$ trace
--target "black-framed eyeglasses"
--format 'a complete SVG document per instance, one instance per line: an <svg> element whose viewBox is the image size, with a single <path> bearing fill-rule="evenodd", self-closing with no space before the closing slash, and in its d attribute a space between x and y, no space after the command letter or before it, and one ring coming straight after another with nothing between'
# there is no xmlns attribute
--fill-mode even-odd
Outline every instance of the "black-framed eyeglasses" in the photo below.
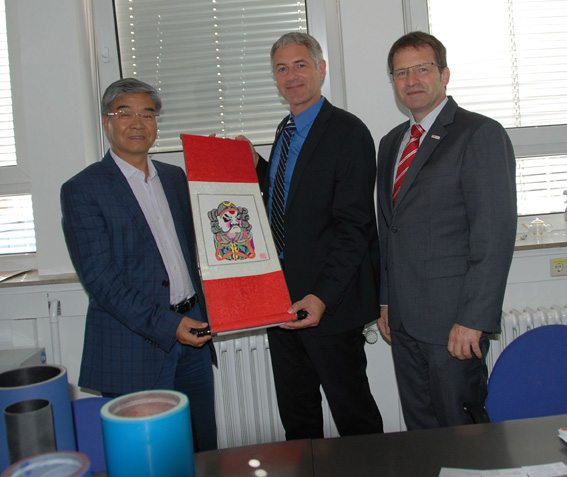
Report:
<svg viewBox="0 0 567 477"><path fill-rule="evenodd" d="M390 73L394 80L398 81L407 78L409 75L409 70L411 69L414 75L418 77L423 77L429 75L433 71L434 67L444 68L444 66L431 62L427 63L424 63L398 69L391 72Z"/></svg>
<svg viewBox="0 0 567 477"><path fill-rule="evenodd" d="M155 112L151 111L145 111L141 113L136 113L131 111L125 110L121 110L113 113L107 113L107 116L114 116L119 120L124 122L133 121L137 116L144 122L155 122L158 116L160 115Z"/></svg>

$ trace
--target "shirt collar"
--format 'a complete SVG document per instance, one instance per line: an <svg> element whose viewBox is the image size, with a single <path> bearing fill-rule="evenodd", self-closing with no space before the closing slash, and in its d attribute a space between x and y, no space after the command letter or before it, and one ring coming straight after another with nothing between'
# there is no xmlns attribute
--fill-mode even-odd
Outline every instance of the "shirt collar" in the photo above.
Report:
<svg viewBox="0 0 567 477"><path fill-rule="evenodd" d="M109 151L113 159L125 177L128 179L136 175L142 175L145 179L145 176L143 172L129 163L120 158L111 148ZM151 180L157 175L157 171L150 158L147 158L149 174L148 179Z"/></svg>
<svg viewBox="0 0 567 477"><path fill-rule="evenodd" d="M307 109L296 116L292 114L289 115L294 118L297 131L302 131L305 127L310 127L319 113L325 99L322 95L321 99Z"/></svg>
<svg viewBox="0 0 567 477"><path fill-rule="evenodd" d="M419 123L422 128L427 132L431 127L437 118L439 114L447 102L449 98L446 96L444 100L433 110ZM410 128L415 124L417 124L412 114L410 112Z"/></svg>

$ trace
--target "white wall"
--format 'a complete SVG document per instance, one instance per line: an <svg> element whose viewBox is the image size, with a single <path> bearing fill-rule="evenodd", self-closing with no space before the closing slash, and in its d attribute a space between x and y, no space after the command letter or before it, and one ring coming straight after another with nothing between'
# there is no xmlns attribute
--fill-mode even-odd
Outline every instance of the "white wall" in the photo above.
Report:
<svg viewBox="0 0 567 477"><path fill-rule="evenodd" d="M37 242L37 262L40 273L46 275L73 271L66 249L60 223L59 189L62 183L87 165L99 159L99 119L96 112L97 95L91 72L91 57L89 53L89 27L87 21L86 2L75 0L7 0L9 38L17 38L20 51L20 61L14 61L11 67L15 69L20 81L13 83L14 95L14 108L19 110L16 118L17 152L26 156L29 168Z"/></svg>

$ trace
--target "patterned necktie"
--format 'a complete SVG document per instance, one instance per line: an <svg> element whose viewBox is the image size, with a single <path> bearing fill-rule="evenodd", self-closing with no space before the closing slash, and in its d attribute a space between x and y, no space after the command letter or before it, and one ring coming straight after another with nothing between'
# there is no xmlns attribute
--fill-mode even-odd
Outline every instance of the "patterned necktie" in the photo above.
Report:
<svg viewBox="0 0 567 477"><path fill-rule="evenodd" d="M410 139L403 152L396 172L392 194L393 204L395 206L396 201L402 182L411 163L416 154L419 144L420 138L424 131L424 129L419 125L413 125L411 129L411 134Z"/></svg>
<svg viewBox="0 0 567 477"><path fill-rule="evenodd" d="M272 195L271 228L279 257L283 249L285 236L284 221L284 215L285 191L284 182L286 166L291 138L296 129L293 117L290 118L283 131L282 136L282 142L279 161L276 174Z"/></svg>

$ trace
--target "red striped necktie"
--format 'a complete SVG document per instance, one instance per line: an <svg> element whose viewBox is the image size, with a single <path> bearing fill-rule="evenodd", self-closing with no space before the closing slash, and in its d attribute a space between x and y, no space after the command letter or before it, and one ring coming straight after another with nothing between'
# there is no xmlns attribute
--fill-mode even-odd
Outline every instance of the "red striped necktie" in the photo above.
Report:
<svg viewBox="0 0 567 477"><path fill-rule="evenodd" d="M424 129L419 125L413 125L411 129L411 134L410 139L403 152L396 172L392 194L393 204L394 206L402 183L408 169L409 169L410 165L418 150L420 138L424 131Z"/></svg>

